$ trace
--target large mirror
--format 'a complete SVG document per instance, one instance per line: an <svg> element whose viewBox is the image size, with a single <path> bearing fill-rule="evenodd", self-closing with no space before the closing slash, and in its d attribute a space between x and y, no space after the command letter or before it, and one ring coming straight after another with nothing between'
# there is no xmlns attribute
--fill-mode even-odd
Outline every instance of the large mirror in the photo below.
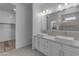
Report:
<svg viewBox="0 0 79 59"><path fill-rule="evenodd" d="M66 9L56 11L46 15L41 16L41 30L42 32L53 31L59 31L57 30L62 31L79 31L79 5L75 7L71 7Z"/></svg>
<svg viewBox="0 0 79 59"><path fill-rule="evenodd" d="M67 10L67 9L60 12L60 11L53 13L48 15L48 20L47 18L48 22L48 29L53 31L54 30L68 31L79 31L79 10L78 12L79 8L75 7L73 8L71 8Z"/></svg>

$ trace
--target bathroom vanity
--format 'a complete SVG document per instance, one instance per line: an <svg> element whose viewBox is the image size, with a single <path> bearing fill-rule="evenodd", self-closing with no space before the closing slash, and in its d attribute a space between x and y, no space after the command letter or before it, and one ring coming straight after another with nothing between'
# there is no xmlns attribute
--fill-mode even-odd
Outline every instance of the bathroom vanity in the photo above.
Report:
<svg viewBox="0 0 79 59"><path fill-rule="evenodd" d="M31 48L36 49L42 53L48 56L79 56L79 41L75 40L67 40L63 38L64 39L60 39L59 37L47 35L39 34L38 36L34 36L33 39L33 43L32 41L33 47ZM63 37L63 36L62 35L62 37Z"/></svg>

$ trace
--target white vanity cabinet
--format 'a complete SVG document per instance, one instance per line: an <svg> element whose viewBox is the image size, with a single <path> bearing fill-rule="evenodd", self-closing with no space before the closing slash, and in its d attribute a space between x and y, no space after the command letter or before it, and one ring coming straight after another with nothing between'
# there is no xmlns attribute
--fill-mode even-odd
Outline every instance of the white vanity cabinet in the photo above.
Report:
<svg viewBox="0 0 79 59"><path fill-rule="evenodd" d="M45 39L41 38L40 41L40 51L43 53L45 53L45 46L44 48L45 44Z"/></svg>
<svg viewBox="0 0 79 59"><path fill-rule="evenodd" d="M32 49L36 49L37 47L37 41L38 43L37 38L37 36L33 36L32 39Z"/></svg>
<svg viewBox="0 0 79 59"><path fill-rule="evenodd" d="M41 38L40 41L40 52L44 53L42 54L48 55L48 40L43 38Z"/></svg>
<svg viewBox="0 0 79 59"><path fill-rule="evenodd" d="M39 37L40 45L40 46L38 50L44 54L50 56L59 56L61 47L61 45L54 42L48 39L40 38Z"/></svg>
<svg viewBox="0 0 79 59"><path fill-rule="evenodd" d="M40 38L38 37L35 39L36 49L40 50Z"/></svg>
<svg viewBox="0 0 79 59"><path fill-rule="evenodd" d="M44 42L43 49L44 47L43 51L45 55L48 55L48 48L49 50L48 45L49 47L48 40L46 39L44 39Z"/></svg>
<svg viewBox="0 0 79 59"><path fill-rule="evenodd" d="M79 48L72 47L70 46L65 46L64 44L63 48L63 52L64 56L79 56Z"/></svg>
<svg viewBox="0 0 79 59"><path fill-rule="evenodd" d="M50 39L36 36L33 38L33 48L36 49L44 54L48 56L79 56L79 48L77 47L64 44L59 41L53 40L54 38L50 40ZM74 45L76 43L75 41ZM64 42L63 40L62 42ZM77 43L78 43L78 42L77 41ZM71 44L72 44L72 43L71 42Z"/></svg>
<svg viewBox="0 0 79 59"><path fill-rule="evenodd" d="M35 44L36 46L35 41L35 36L33 36L32 39L32 49L35 49Z"/></svg>
<svg viewBox="0 0 79 59"><path fill-rule="evenodd" d="M48 45L48 55L51 56L58 56L62 53L60 53L61 49L61 45L49 40L48 43L49 47Z"/></svg>

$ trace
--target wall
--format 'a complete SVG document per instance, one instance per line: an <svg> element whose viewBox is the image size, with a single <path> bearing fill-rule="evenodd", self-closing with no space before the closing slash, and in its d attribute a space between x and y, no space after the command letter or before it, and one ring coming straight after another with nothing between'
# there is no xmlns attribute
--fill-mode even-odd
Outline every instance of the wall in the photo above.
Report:
<svg viewBox="0 0 79 59"><path fill-rule="evenodd" d="M16 4L16 10L17 8L16 13L16 48L20 48L28 45L31 44L32 38L32 4L31 3L27 4L29 3L24 4L20 3L18 4Z"/></svg>
<svg viewBox="0 0 79 59"><path fill-rule="evenodd" d="M0 23L15 23L16 21L15 16L13 14L6 11L0 10Z"/></svg>
<svg viewBox="0 0 79 59"><path fill-rule="evenodd" d="M39 10L40 4L38 4L34 3L33 6L33 30L32 34L35 35L36 35L41 32L41 16L39 14L40 8Z"/></svg>
<svg viewBox="0 0 79 59"><path fill-rule="evenodd" d="M1 10L1 7L0 9L0 41L3 40L8 40L15 39L15 27L12 27L11 23L15 23L15 16L12 16L14 15L6 11ZM10 23L10 24L9 25L9 23Z"/></svg>

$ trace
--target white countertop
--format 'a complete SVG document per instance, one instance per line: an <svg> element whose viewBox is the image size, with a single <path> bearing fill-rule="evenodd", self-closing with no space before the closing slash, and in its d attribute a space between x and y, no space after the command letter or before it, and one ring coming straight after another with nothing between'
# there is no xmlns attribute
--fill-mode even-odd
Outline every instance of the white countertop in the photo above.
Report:
<svg viewBox="0 0 79 59"><path fill-rule="evenodd" d="M62 40L55 37L57 36L52 36L45 34L43 34L43 36L42 36L42 34L42 33L38 35L41 35L42 37L40 37L46 39L51 40L60 44L64 44L69 46L73 46L74 47L79 48L79 41L77 40L64 40L66 39Z"/></svg>

